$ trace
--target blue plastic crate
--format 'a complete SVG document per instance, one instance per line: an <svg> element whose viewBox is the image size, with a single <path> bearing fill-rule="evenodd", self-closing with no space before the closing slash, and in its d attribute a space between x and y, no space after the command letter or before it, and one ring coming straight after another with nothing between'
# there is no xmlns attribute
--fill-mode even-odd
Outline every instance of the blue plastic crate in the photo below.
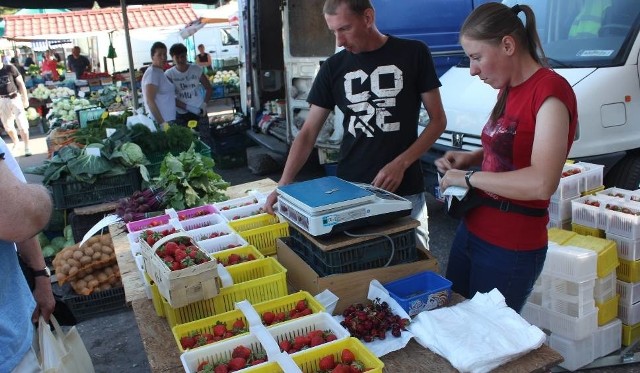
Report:
<svg viewBox="0 0 640 373"><path fill-rule="evenodd" d="M425 271L396 280L383 285L389 292L392 298L396 300L403 309L412 317L423 311L434 309L438 307L446 305L450 300L452 282L432 271Z"/></svg>

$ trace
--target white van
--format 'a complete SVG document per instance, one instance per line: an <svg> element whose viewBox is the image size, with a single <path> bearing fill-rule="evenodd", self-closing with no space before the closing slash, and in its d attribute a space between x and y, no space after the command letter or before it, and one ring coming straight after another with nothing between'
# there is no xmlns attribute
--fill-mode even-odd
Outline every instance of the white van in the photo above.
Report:
<svg viewBox="0 0 640 373"><path fill-rule="evenodd" d="M530 5L536 14L537 28L550 66L571 84L577 97L579 122L574 143L568 158L605 165L605 185L634 190L640 186L640 71L638 63L640 51L640 2L636 0L512 0L503 2L510 6L517 3ZM433 161L448 150L473 150L481 147L480 134L496 101L497 91L470 74L467 60L446 72L441 78L442 86L440 90L447 117L447 128L432 149L422 157L428 191L432 193L436 184L436 176Z"/></svg>

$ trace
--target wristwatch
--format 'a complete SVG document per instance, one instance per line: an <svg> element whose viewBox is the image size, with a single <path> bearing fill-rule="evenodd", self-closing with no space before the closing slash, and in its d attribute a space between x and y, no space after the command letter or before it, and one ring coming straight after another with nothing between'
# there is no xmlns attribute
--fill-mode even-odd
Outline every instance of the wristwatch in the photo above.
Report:
<svg viewBox="0 0 640 373"><path fill-rule="evenodd" d="M42 276L47 277L51 277L51 273L49 268L46 266L41 270L32 270L33 276L36 277Z"/></svg>

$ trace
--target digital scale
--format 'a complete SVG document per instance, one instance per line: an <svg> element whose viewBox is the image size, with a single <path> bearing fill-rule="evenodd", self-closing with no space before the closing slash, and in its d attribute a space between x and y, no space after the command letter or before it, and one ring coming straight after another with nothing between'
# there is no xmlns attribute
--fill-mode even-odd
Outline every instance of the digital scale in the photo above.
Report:
<svg viewBox="0 0 640 373"><path fill-rule="evenodd" d="M280 214L299 227L313 236L321 236L368 225L377 225L402 216L410 215L412 208L411 202L404 198L379 188L366 184L348 182L333 175L279 187L278 208Z"/></svg>

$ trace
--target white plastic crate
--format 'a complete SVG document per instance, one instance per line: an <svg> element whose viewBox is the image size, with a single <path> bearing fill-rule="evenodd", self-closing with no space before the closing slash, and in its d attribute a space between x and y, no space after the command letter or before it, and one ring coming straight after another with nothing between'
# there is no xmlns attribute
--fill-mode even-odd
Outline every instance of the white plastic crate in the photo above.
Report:
<svg viewBox="0 0 640 373"><path fill-rule="evenodd" d="M571 230L571 219L564 220L560 221L560 220L549 219L549 221L547 224L547 229L552 228L556 228L566 230Z"/></svg>
<svg viewBox="0 0 640 373"><path fill-rule="evenodd" d="M542 303L542 307L565 315L579 318L588 315L598 308L595 307L595 302L593 298L589 300L579 301L575 298L570 299L567 295L566 298L546 297L543 294Z"/></svg>
<svg viewBox="0 0 640 373"><path fill-rule="evenodd" d="M541 329L548 329L549 325L548 310L540 305L532 303L527 301L521 310L520 314L527 322L540 328Z"/></svg>
<svg viewBox="0 0 640 373"><path fill-rule="evenodd" d="M547 309L549 321L549 330L552 332L569 339L578 340L585 338L594 333L598 327L598 310L594 309L592 312L582 317L574 317L566 315L562 313Z"/></svg>
<svg viewBox="0 0 640 373"><path fill-rule="evenodd" d="M640 302L640 282L632 283L625 282L617 279L616 284L616 288L617 292L620 296L620 304L624 304L631 305Z"/></svg>
<svg viewBox="0 0 640 373"><path fill-rule="evenodd" d="M634 240L640 239L640 203L636 202L623 202L615 204L615 205L622 209L628 210L629 213L620 211L614 211L608 208L606 212L608 216L606 232Z"/></svg>
<svg viewBox="0 0 640 373"><path fill-rule="evenodd" d="M536 291L535 286L534 289L530 294L527 300L527 302L532 303L536 305L541 305L542 303L542 291L538 290Z"/></svg>
<svg viewBox="0 0 640 373"><path fill-rule="evenodd" d="M213 225L222 224L227 222L223 215L219 214L211 214L184 220L180 221L182 228L186 231L188 231Z"/></svg>
<svg viewBox="0 0 640 373"><path fill-rule="evenodd" d="M259 203L257 204L253 204L222 211L219 213L223 216L229 221L233 221L244 218L260 214L260 213L264 213L264 203Z"/></svg>
<svg viewBox="0 0 640 373"><path fill-rule="evenodd" d="M616 271L612 271L611 273L603 278L596 278L593 293L593 297L597 303L603 303L608 300L615 296L616 292Z"/></svg>
<svg viewBox="0 0 640 373"><path fill-rule="evenodd" d="M571 219L572 215L572 204L571 202L575 197L572 198L559 200L551 199L548 208L549 212L549 216L550 220L558 221L562 221L566 220Z"/></svg>
<svg viewBox="0 0 640 373"><path fill-rule="evenodd" d="M242 238L238 233L232 233L227 235L215 238L213 238L197 242L201 249L208 254L210 254L224 250L236 247L240 247L248 245L247 241Z"/></svg>
<svg viewBox="0 0 640 373"><path fill-rule="evenodd" d="M602 196L616 198L625 200L630 198L628 197L635 192L630 190L615 187L611 187L595 193L596 196Z"/></svg>
<svg viewBox="0 0 640 373"><path fill-rule="evenodd" d="M634 325L640 322L640 302L638 302L630 305L626 303L618 303L618 317L624 324L629 325Z"/></svg>
<svg viewBox="0 0 640 373"><path fill-rule="evenodd" d="M542 289L545 289L545 293L553 297L559 297L563 298L566 297L573 298L585 301L593 298L595 282L595 279L579 282L570 281L553 276L545 275L542 276Z"/></svg>
<svg viewBox="0 0 640 373"><path fill-rule="evenodd" d="M615 241L619 258L631 261L640 260L640 239L632 239L616 235L612 233L606 232L606 238L610 240Z"/></svg>
<svg viewBox="0 0 640 373"><path fill-rule="evenodd" d="M575 165L585 168L582 172L582 179L581 192L589 191L597 188L603 186L603 173L604 165L590 163L584 162L579 162Z"/></svg>
<svg viewBox="0 0 640 373"><path fill-rule="evenodd" d="M607 215L604 206L612 197L587 195L587 196L582 197L571 200L571 217L573 223L593 228L602 229L606 229ZM598 206L594 205L594 203L600 204Z"/></svg>
<svg viewBox="0 0 640 373"><path fill-rule="evenodd" d="M558 352L564 357L564 361L558 365L568 370L573 371L594 361L595 360L594 351L594 336L593 334L581 339L575 340L567 338L552 332L549 338L549 346Z"/></svg>
<svg viewBox="0 0 640 373"><path fill-rule="evenodd" d="M565 164L562 171L564 175L565 172L570 172L573 170L579 170L579 173L567 176L561 177L559 184L557 189L552 196L551 199L560 200L572 198L580 196L580 193L583 186L583 176L584 168L580 166L576 165Z"/></svg>
<svg viewBox="0 0 640 373"><path fill-rule="evenodd" d="M185 351L180 357L184 369L186 373L196 373L198 365L204 361L214 362L231 360L234 348L241 345L247 347L255 354L267 354L271 359L276 356L278 347L274 345L273 341L264 328L257 328L249 334L232 338L227 340L224 340L195 349ZM256 332L261 334L256 335Z"/></svg>
<svg viewBox="0 0 640 373"><path fill-rule="evenodd" d="M350 337L349 331L342 326L336 319L326 312L319 312L302 318L279 324L267 328L268 331L278 344L284 340L292 340L298 336L305 336L310 332L315 330L330 331L336 335L338 341ZM307 351L312 348L302 350Z"/></svg>
<svg viewBox="0 0 640 373"><path fill-rule="evenodd" d="M621 320L616 318L610 322L598 328L598 329L594 335L594 358L596 359L610 354L611 353L620 349L621 345L622 324Z"/></svg>
<svg viewBox="0 0 640 373"><path fill-rule="evenodd" d="M146 229L126 234L128 239L130 248L133 256L141 254L141 250L139 242L139 236L144 232L148 230L155 232L161 232L165 230L170 230L175 228L170 224L164 224L166 225L155 226L157 227L146 228Z"/></svg>
<svg viewBox="0 0 640 373"><path fill-rule="evenodd" d="M214 203L213 206L217 208L219 212L230 210L241 207L246 206L257 204L264 204L266 197L259 193L257 193L254 195L236 198L221 202Z"/></svg>
<svg viewBox="0 0 640 373"><path fill-rule="evenodd" d="M597 253L591 250L570 246L564 246L558 245L549 241L547 254L542 273L569 281L578 283L591 280L597 279Z"/></svg>
<svg viewBox="0 0 640 373"><path fill-rule="evenodd" d="M203 241L211 238L223 237L234 232L228 224L225 222L186 231L186 233L196 241ZM212 235L217 235L214 237Z"/></svg>

